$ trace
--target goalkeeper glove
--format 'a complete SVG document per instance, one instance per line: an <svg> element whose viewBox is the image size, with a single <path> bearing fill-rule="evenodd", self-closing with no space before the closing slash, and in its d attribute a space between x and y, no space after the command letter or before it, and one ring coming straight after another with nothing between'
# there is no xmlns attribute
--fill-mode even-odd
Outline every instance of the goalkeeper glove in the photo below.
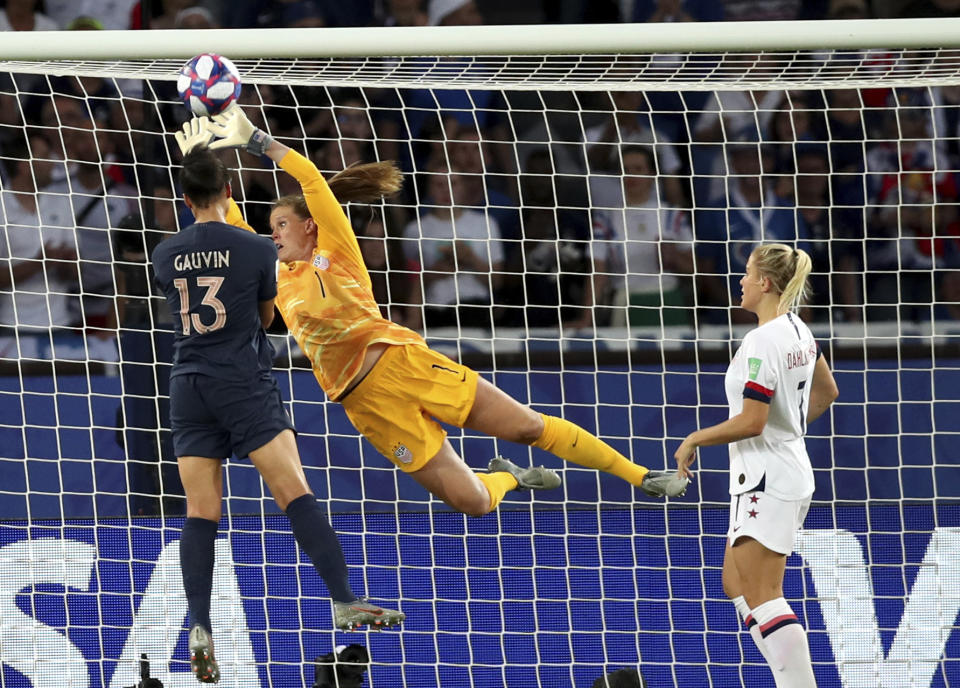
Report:
<svg viewBox="0 0 960 688"><path fill-rule="evenodd" d="M210 132L220 139L209 146L212 149L245 147L246 151L254 155L262 156L273 139L270 135L254 126L245 115L239 106L233 106L225 112L215 116L208 126Z"/></svg>
<svg viewBox="0 0 960 688"><path fill-rule="evenodd" d="M182 154L185 155L196 147L200 147L207 146L214 137L214 135L208 128L210 123L207 117L196 117L189 120L183 124L181 131L175 132L174 136Z"/></svg>

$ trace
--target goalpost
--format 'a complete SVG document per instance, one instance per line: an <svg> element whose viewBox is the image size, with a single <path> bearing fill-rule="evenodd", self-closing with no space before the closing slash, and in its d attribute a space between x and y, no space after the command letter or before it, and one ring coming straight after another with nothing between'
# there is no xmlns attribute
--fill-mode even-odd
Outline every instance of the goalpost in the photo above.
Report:
<svg viewBox="0 0 960 688"><path fill-rule="evenodd" d="M175 203L178 153L170 135L188 115L172 85L181 64L199 51L233 58L245 80L242 105L254 121L331 173L357 160L396 159L406 172L405 192L377 207L349 207L381 302L391 316L425 328L431 345L468 363L517 399L588 427L637 462L662 470L687 432L726 416L722 374L749 324L731 302L745 253L758 241L787 241L813 254L815 298L805 315L836 373L842 396L807 437L817 483L813 505L788 566L784 593L808 630L818 686L939 688L960 683L960 451L960 20L162 32L9 33L0 46L0 156L0 518L0 684L117 688L137 684L141 654L166 687L191 685L177 547L183 512L166 430L171 319L149 284L149 249L190 220ZM616 479L554 460L541 452L454 430L450 437L469 465L479 469L497 453L561 470L565 486L551 493L511 493L496 512L479 519L452 513L360 440L339 406L326 401L292 339L276 331L277 371L296 426L308 478L340 534L355 587L406 612L403 628L374 635L333 633L327 596L248 461L227 461L212 616L224 685L279 687L313 685L312 659L350 641L368 646L370 686L584 688L612 669L639 666L651 687L768 685L770 673L724 594L719 576L727 526L726 449L701 450L696 480L685 497L658 504ZM263 233L271 199L294 190L283 173L231 152L236 194L249 221ZM441 262L456 235L484 259L451 275Z"/></svg>

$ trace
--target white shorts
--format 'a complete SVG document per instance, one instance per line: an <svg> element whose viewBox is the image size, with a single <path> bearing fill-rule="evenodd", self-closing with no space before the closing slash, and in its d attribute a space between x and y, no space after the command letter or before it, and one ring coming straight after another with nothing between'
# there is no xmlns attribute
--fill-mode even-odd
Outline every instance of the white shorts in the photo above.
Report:
<svg viewBox="0 0 960 688"><path fill-rule="evenodd" d="M811 497L798 500L782 500L761 491L755 491L731 496L728 541L732 547L738 538L745 536L753 538L772 551L787 555L793 552L795 535L802 526L811 502Z"/></svg>

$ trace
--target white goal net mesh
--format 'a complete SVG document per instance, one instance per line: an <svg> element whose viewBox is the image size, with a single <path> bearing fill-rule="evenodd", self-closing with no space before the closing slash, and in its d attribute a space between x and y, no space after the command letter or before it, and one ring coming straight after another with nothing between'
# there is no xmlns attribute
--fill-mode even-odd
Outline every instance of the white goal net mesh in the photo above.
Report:
<svg viewBox="0 0 960 688"><path fill-rule="evenodd" d="M406 174L403 193L383 204L348 209L386 315L424 333L432 346L468 364L522 402L582 424L638 463L664 469L687 432L726 417L723 371L751 321L731 300L750 248L762 241L786 241L812 253L814 300L803 312L835 371L841 394L832 411L811 426L808 445L817 478L814 504L788 566L784 592L807 628L819 686L938 688L960 683L957 616L960 605L960 396L960 55L953 49L781 53L236 60L245 81L241 103L252 120L330 174L356 162L395 159ZM137 683L142 653L166 687L191 685L176 545L184 511L168 434L167 386L173 327L146 264L153 246L191 222L175 183L179 158L171 133L188 117L172 82L183 60L0 62L0 272L0 684L119 688ZM225 685L275 687L312 685L314 658L350 641L368 646L370 686L589 687L599 676L621 667L640 667L650 686L765 686L770 672L722 592L720 570L727 526L726 449L702 450L696 480L684 498L658 504L613 477L565 464L542 452L451 429L451 440L469 465L479 469L498 454L559 469L565 486L550 493L511 493L496 512L479 519L452 513L358 437L340 406L327 402L293 341L274 326L278 374L295 423L308 478L341 537L355 587L407 612L403 630L366 636L333 633L326 593L248 461L228 461L212 619ZM230 152L236 195L250 224L265 234L271 200L298 189L282 171Z"/></svg>

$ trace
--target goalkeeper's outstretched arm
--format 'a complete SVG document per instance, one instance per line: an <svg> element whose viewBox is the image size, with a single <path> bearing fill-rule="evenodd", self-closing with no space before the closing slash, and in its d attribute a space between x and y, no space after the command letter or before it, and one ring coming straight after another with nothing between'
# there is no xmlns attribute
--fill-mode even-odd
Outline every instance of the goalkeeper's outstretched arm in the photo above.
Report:
<svg viewBox="0 0 960 688"><path fill-rule="evenodd" d="M218 138L209 145L214 150L225 148L242 148L256 156L267 156L295 178L300 184L313 212L320 218L332 214L332 220L348 223L339 203L321 173L311 161L256 127L248 119L240 107L236 106L206 122L206 131Z"/></svg>
<svg viewBox="0 0 960 688"><path fill-rule="evenodd" d="M251 123L239 106L234 106L225 112L215 116L206 126L211 135L218 139L210 144L210 148L214 150L226 148L242 148L253 155L260 156L265 155L278 164L291 149Z"/></svg>

